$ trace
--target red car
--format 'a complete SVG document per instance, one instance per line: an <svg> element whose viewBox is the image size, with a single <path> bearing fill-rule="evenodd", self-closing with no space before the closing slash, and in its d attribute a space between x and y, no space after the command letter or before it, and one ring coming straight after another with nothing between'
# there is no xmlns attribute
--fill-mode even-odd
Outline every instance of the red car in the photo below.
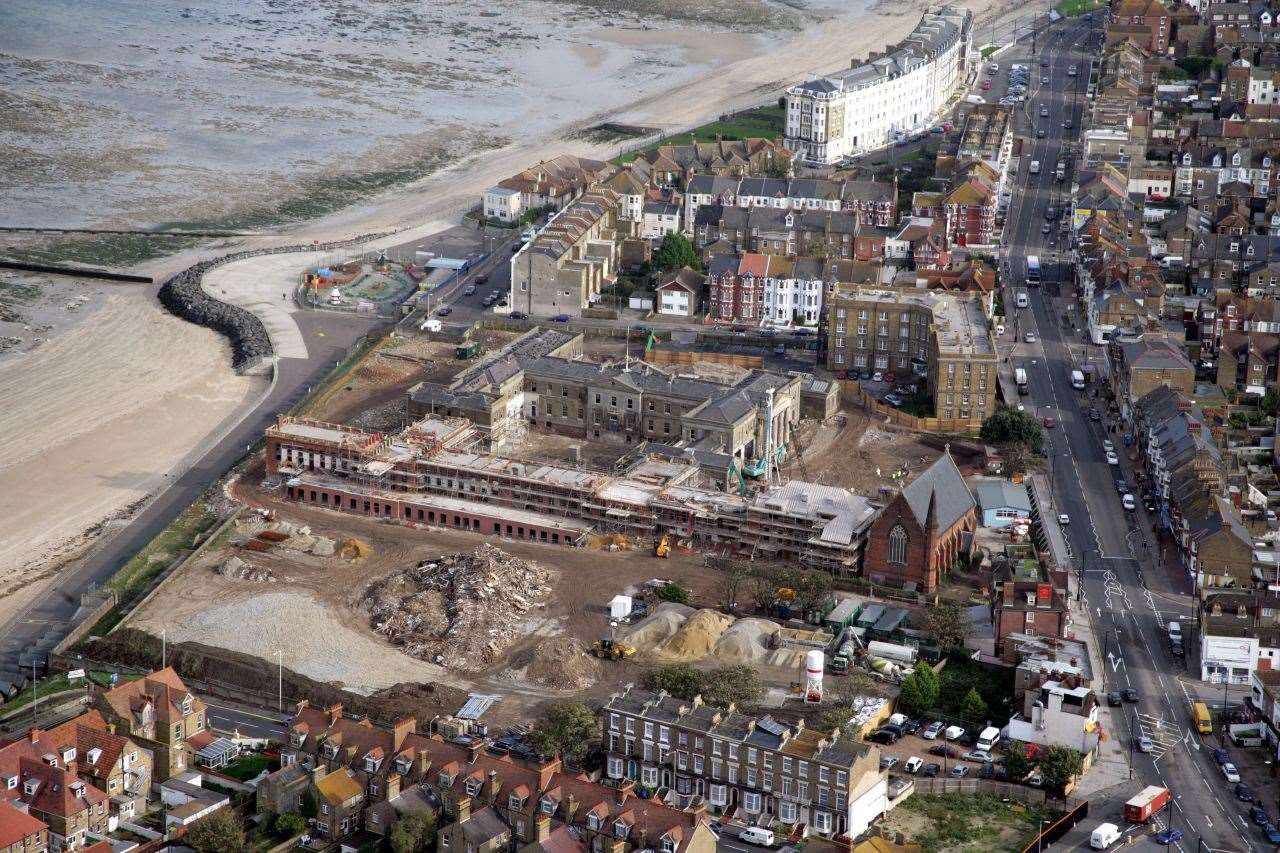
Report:
<svg viewBox="0 0 1280 853"><path fill-rule="evenodd" d="M885 372L882 377L885 382L891 384L896 381L896 377L895 373L891 372Z"/></svg>
<svg viewBox="0 0 1280 853"><path fill-rule="evenodd" d="M1051 417L1045 417L1043 420L1043 426L1048 429L1048 428L1052 428L1056 425L1056 421Z"/></svg>
<svg viewBox="0 0 1280 853"><path fill-rule="evenodd" d="M981 84L981 89L984 91L989 91L992 87L992 83L988 80L984 80Z"/></svg>

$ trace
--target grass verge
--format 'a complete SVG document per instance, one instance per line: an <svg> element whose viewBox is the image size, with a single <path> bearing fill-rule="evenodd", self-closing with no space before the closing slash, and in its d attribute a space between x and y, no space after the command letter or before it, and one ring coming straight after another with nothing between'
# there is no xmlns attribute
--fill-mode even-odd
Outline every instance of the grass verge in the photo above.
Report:
<svg viewBox="0 0 1280 853"><path fill-rule="evenodd" d="M727 140L739 140L756 137L765 138L775 138L782 135L785 123L785 114L781 107L775 104L743 111L703 125L688 132L666 137L640 149L623 155L610 162L623 166L640 154L654 150L662 145L683 145L695 142L714 142L718 137Z"/></svg>
<svg viewBox="0 0 1280 853"><path fill-rule="evenodd" d="M1098 0L1062 0L1064 1L1055 6L1056 11L1067 17L1077 17L1099 9L1106 8L1107 4Z"/></svg>

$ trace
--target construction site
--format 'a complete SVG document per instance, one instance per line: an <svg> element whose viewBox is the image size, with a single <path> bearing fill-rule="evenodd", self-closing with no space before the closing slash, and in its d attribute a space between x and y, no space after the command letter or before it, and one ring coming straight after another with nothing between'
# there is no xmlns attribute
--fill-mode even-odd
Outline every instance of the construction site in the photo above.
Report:
<svg viewBox="0 0 1280 853"><path fill-rule="evenodd" d="M366 357L311 410L322 418L283 417L266 432L264 454L227 484L226 496L244 508L235 524L169 578L122 627L200 647L271 658L302 676L372 697L413 684L433 684L442 703L471 692L504 697L498 717L515 719L535 705L564 695L605 695L650 666L684 662L702 668L746 663L781 695L801 677L805 652L834 638L773 618L730 616L717 610L656 601L619 621L608 605L619 592L651 601L655 578L678 579L696 603L719 601L720 574L704 564L707 555L720 554L856 574L867 530L884 498L938 456L939 448L828 403L828 391L802 375L779 375L722 366L673 378L635 362L592 363L572 336L546 337L480 331L484 358L459 359L454 345L418 339L382 347ZM544 358L548 342L594 382L607 382L624 413L628 388L634 410L665 415L665 401L695 386L704 397L679 412L682 436L670 442L575 435L530 420L532 406L568 396L541 365L519 370L533 342L533 360ZM505 421L480 424L460 414L411 412L424 383L445 389L471 382L470 403L491 394ZM687 426L711 400L736 401L740 430L717 447L707 433L688 439ZM615 660L597 660L601 637L627 651ZM577 402L594 401L594 387L582 390Z"/></svg>

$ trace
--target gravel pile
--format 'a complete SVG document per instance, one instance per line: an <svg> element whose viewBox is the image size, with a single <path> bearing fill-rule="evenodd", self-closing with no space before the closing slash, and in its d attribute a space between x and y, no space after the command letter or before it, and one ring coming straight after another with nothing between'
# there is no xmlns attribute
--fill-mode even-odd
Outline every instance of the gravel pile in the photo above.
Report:
<svg viewBox="0 0 1280 853"><path fill-rule="evenodd" d="M342 241L276 247L233 253L217 259L200 262L174 275L163 284L158 293L161 304L172 313L193 323L214 329L228 338L232 348L234 369L242 372L253 368L273 353L269 336L263 323L249 311L213 298L202 290L201 281L205 273L219 265L252 257L295 252L327 251L357 245L392 232L380 232Z"/></svg>
<svg viewBox="0 0 1280 853"><path fill-rule="evenodd" d="M542 603L549 592L549 573L538 564L519 559L491 545L482 545L472 552L446 555L390 576L372 585L362 597L361 606L369 612L371 627L412 656L459 670L473 671L493 662L518 638L518 629L525 613Z"/></svg>
<svg viewBox="0 0 1280 853"><path fill-rule="evenodd" d="M254 566L236 556L232 556L214 569L215 572L226 577L264 583L275 583L277 579L270 569Z"/></svg>

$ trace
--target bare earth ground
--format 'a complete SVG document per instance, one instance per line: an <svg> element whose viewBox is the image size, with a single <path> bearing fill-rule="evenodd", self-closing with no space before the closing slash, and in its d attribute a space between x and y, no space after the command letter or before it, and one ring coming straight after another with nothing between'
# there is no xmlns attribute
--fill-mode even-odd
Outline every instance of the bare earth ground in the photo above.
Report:
<svg viewBox="0 0 1280 853"><path fill-rule="evenodd" d="M896 488L894 475L906 470L906 475L897 479L906 483L940 456L940 451L922 444L911 432L893 429L870 417L865 410L846 408L839 411L845 422L842 426L838 417L819 425L813 421L803 423L798 440L804 448L802 464L793 459L783 466L783 476L847 488L864 496L875 497L881 487Z"/></svg>
<svg viewBox="0 0 1280 853"><path fill-rule="evenodd" d="M307 676L366 693L400 682L424 681L506 695L512 708L526 707L565 694L600 696L639 675L636 663L609 663L600 667L601 680L585 690L560 691L522 679L519 673L533 649L550 638L573 638L587 646L607 633L607 600L630 586L656 577L681 578L704 600L713 595L714 574L701 565L701 555L676 552L667 560L655 559L647 550L615 553L586 549L567 549L510 541L445 529L416 529L279 501L278 493L248 484L252 473L233 492L248 505L274 508L280 519L310 526L312 533L340 539L353 536L370 545L371 555L355 562L278 550L260 555L229 546L191 562L165 581L159 592L127 625L157 635L164 629L171 643L189 641L265 657L282 650L284 666ZM384 576L438 555L471 550L481 543L493 543L514 556L541 563L554 573L547 605L528 614L525 637L506 650L490 669L500 675L476 679L405 655L370 629L367 615L355 606L365 587ZM267 583L225 577L212 570L233 555L273 573L277 582Z"/></svg>

